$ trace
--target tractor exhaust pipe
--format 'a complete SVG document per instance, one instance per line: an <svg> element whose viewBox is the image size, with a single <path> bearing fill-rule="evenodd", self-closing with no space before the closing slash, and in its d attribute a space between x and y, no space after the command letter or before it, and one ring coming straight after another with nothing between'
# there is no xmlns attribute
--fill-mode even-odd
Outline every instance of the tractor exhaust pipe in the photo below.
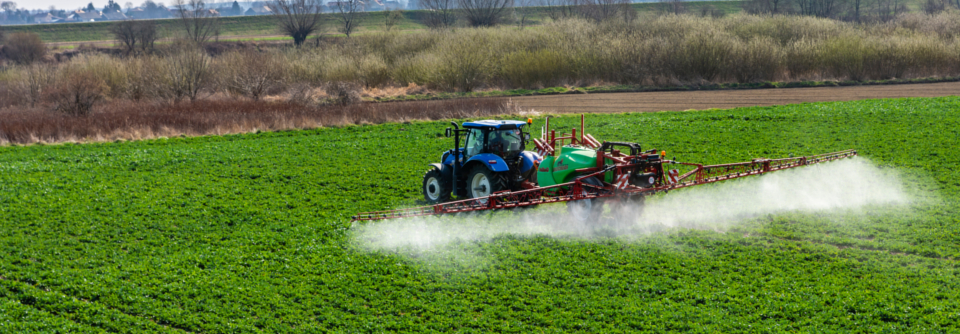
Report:
<svg viewBox="0 0 960 334"><path fill-rule="evenodd" d="M460 130L456 122L451 122L454 128L453 132L455 140L454 154L453 169L451 175L452 187L453 191L453 195L459 195L459 192L457 178L458 180L457 168L460 159L459 156L460 152L459 147L459 136Z"/></svg>

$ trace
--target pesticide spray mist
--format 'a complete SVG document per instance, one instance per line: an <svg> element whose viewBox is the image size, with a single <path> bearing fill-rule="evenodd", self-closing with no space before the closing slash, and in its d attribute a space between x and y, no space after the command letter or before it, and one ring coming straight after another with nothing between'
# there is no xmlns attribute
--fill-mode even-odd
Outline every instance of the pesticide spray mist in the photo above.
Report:
<svg viewBox="0 0 960 334"><path fill-rule="evenodd" d="M608 212L599 220L585 223L574 221L567 216L565 206L556 204L540 209L458 216L415 218L354 225L355 236L362 246L371 250L413 250L419 252L437 249L454 242L483 242L502 235L568 237L588 239L613 237L634 238L678 228L708 229L720 231L745 220L763 215L794 211L817 212L836 210L868 210L871 206L903 204L909 202L901 183L893 172L879 169L864 158L853 158L839 161L776 172L764 175L678 190L665 195L649 198L643 208L629 208Z"/></svg>

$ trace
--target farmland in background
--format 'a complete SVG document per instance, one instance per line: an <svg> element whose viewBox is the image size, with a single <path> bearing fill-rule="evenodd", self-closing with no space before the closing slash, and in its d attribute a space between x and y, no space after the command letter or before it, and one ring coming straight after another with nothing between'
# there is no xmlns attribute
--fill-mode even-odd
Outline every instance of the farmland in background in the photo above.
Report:
<svg viewBox="0 0 960 334"><path fill-rule="evenodd" d="M96 22L57 24L45 24L10 26L2 27L7 33L24 32L33 32L39 34L42 40L48 43L77 42L112 41L115 39L108 29L117 22ZM262 39L266 36L280 35L276 26L276 18L269 16L221 17L221 40L232 40L239 36L249 36L243 40L251 39L256 40ZM741 1L692 1L683 3L692 12L708 5L726 13L735 13L741 11ZM403 19L392 29L403 30L419 30L427 28L423 23L425 10L403 10ZM384 30L384 12L367 12L359 24L360 33L380 31ZM162 37L169 38L177 37L182 28L182 22L178 19L160 19L155 21ZM326 25L323 32L336 36L335 14L329 13L324 14ZM640 13L656 11L660 3L637 3L632 6ZM534 11L531 23L537 25L545 19L544 9L539 8ZM280 39L287 40L286 36Z"/></svg>
<svg viewBox="0 0 960 334"><path fill-rule="evenodd" d="M540 29L518 30L510 26L402 33L398 31L373 33L302 48L266 48L246 42L230 46L214 43L202 48L182 42L158 47L152 54L141 56L113 56L89 50L58 56L59 62L7 66L0 74L0 109L59 108L71 101L65 98L79 94L94 102L120 100L163 102L203 99L213 96L226 99L288 101L308 90L316 92L340 86L366 95L368 100L444 98L450 92L481 95L493 91L513 91L517 94L598 91L579 87L624 87L628 90L691 89L734 87L764 87L821 85L842 80L853 84L875 80L955 80L960 74L960 44L956 38L960 25L960 14L947 12L933 15L907 14L888 22L858 25L837 20L799 16L766 16L738 14L717 18L692 15L665 15L643 20L597 23L579 18L546 23ZM302 101L323 102L325 96L312 94ZM69 85L81 81L89 84Z"/></svg>
<svg viewBox="0 0 960 334"><path fill-rule="evenodd" d="M0 147L0 270L0 331L232 332L347 331L409 331L624 332L636 330L726 332L763 331L947 331L960 326L960 282L957 261L960 256L960 155L953 148L960 145L960 97L819 103L713 111L589 115L586 131L603 140L638 142L646 148L661 148L685 161L716 163L812 154L854 148L867 160L900 177L913 201L905 206L872 208L866 212L789 212L750 218L723 230L674 229L627 240L611 235L591 239L504 235L485 242L466 240L420 255L388 251L370 251L357 244L349 217L357 212L417 204L422 173L453 141L440 135L449 122L419 122L111 143ZM580 117L560 117L550 121L555 130L576 125ZM489 215L490 220L511 220L511 212ZM545 206L532 212L556 210L558 206Z"/></svg>

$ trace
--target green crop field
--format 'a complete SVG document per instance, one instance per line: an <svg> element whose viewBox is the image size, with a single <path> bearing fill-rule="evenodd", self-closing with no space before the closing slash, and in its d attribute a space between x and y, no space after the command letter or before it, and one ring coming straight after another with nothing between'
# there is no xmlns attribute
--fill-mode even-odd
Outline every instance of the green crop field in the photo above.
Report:
<svg viewBox="0 0 960 334"><path fill-rule="evenodd" d="M960 328L960 152L960 97L926 99L893 99L704 111L587 115L587 131L602 140L635 141L690 161L712 163L858 149L862 159L898 176L911 203L853 211L791 211L748 217L719 228L675 228L627 238L611 234L587 238L505 234L484 240L459 240L429 251L367 247L358 236L362 229L392 222L353 225L348 218L355 213L417 204L423 168L453 142L439 135L449 122L425 122L131 142L0 147L0 332L378 332L382 331L589 332L679 331L684 332L950 332ZM511 224L512 212L489 215L490 224ZM573 126L579 117L554 118L553 128ZM562 206L552 205L527 212L562 212ZM653 198L652 202L697 190L693 188Z"/></svg>
<svg viewBox="0 0 960 334"><path fill-rule="evenodd" d="M2 27L7 33L24 32L33 32L38 34L45 43L111 41L115 39L108 29L116 22L88 22L83 23L20 25ZM235 40L234 36L280 35L276 25L276 19L270 16L241 16L237 17L225 17L220 19L221 40ZM704 6L710 5L726 13L735 13L741 10L740 1L695 1L685 3L686 8L692 12L697 12ZM427 28L422 22L426 11L420 10L403 11L403 19L392 29L407 30L418 30ZM358 33L384 30L385 12L368 12L361 20L358 26ZM181 22L177 19L161 19L156 21L161 38L175 38L183 30ZM337 34L335 13L323 14L325 22L323 32L329 34ZM656 11L660 3L640 3L632 5L641 13ZM530 20L530 25L537 25L545 19L544 8L538 8Z"/></svg>

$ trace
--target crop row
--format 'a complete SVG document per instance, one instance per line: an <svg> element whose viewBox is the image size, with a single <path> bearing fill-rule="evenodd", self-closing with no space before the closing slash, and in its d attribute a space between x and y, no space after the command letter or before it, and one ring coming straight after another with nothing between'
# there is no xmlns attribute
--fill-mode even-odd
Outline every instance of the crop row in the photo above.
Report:
<svg viewBox="0 0 960 334"><path fill-rule="evenodd" d="M863 157L900 175L915 203L874 214L788 212L754 218L723 231L677 229L629 240L613 237L591 239L504 235L485 241L462 240L433 253L414 254L369 250L357 244L350 214L417 204L423 168L453 143L440 135L446 122L420 122L253 134L93 144L41 145L0 148L0 306L0 331L142 332L441 331L557 332L700 331L947 331L960 325L957 260L960 256L957 154L960 98L874 100L688 112L589 115L587 131L602 140L636 141L687 161L710 163L810 154L856 147ZM554 128L573 127L580 117L557 117L550 122ZM499 222L514 217L508 212L489 216Z"/></svg>

